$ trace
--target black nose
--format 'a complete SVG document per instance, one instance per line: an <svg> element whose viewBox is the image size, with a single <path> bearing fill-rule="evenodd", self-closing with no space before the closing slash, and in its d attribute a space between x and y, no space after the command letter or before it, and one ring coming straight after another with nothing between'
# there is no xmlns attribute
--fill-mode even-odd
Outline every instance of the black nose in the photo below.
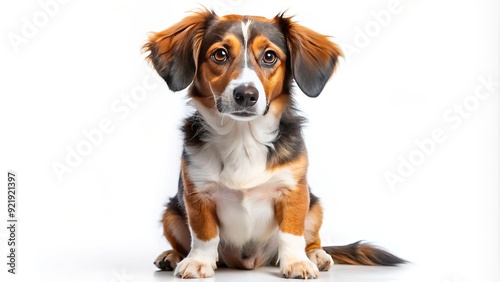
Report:
<svg viewBox="0 0 500 282"><path fill-rule="evenodd" d="M259 94L258 90L255 87L251 86L238 86L238 87L234 89L233 96L237 104L244 107L250 107L256 104Z"/></svg>

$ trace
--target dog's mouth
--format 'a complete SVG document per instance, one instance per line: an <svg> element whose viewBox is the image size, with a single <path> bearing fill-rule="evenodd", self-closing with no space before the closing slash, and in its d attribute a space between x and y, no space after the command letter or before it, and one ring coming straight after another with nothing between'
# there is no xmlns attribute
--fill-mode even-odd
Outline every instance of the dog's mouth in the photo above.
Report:
<svg viewBox="0 0 500 282"><path fill-rule="evenodd" d="M257 111L256 113L255 108L246 108L235 105L231 103L226 103L222 101L223 100L219 98L217 101L216 106L218 111L222 114L231 116L237 118L235 119L241 118L245 119L246 118L250 118L256 116L257 116Z"/></svg>
<svg viewBox="0 0 500 282"><path fill-rule="evenodd" d="M254 119L258 116L256 112L242 111L232 111L223 113L221 113L228 116L232 119L238 121L250 121Z"/></svg>
<svg viewBox="0 0 500 282"><path fill-rule="evenodd" d="M236 112L232 112L228 113L228 114L240 117L248 117L255 116L256 114L255 112L241 111L234 111Z"/></svg>

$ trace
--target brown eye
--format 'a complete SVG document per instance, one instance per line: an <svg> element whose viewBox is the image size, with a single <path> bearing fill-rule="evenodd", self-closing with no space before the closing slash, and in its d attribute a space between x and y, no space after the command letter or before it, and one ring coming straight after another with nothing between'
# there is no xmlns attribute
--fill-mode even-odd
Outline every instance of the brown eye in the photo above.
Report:
<svg viewBox="0 0 500 282"><path fill-rule="evenodd" d="M266 66L270 67L274 65L277 61L277 56L275 52L270 50L267 50L262 57L262 63Z"/></svg>
<svg viewBox="0 0 500 282"><path fill-rule="evenodd" d="M227 49L222 48L218 48L220 49L217 49L213 52L211 57L213 61L220 64L226 62L228 58L228 54L226 50Z"/></svg>

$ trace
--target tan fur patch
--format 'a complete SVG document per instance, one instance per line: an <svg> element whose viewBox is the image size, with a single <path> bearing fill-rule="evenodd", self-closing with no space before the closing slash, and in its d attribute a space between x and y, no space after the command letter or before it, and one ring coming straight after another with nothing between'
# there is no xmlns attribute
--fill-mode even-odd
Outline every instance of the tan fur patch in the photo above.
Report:
<svg viewBox="0 0 500 282"><path fill-rule="evenodd" d="M182 161L182 178L184 185L184 200L188 217L189 225L199 240L208 241L214 238L218 235L218 227L219 223L217 217L215 204L202 192L198 191L191 181L187 172L186 161Z"/></svg>
<svg viewBox="0 0 500 282"><path fill-rule="evenodd" d="M314 249L321 249L321 240L319 235L319 231L321 227L323 214L322 209L319 203L317 203L311 207L306 218L305 229L305 234L304 234L306 242L306 251Z"/></svg>
<svg viewBox="0 0 500 282"><path fill-rule="evenodd" d="M305 218L309 207L309 193L306 179L303 177L298 183L296 187L292 189L283 189L283 195L276 200L275 205L275 214L281 232L299 236L304 235L304 226Z"/></svg>
<svg viewBox="0 0 500 282"><path fill-rule="evenodd" d="M163 231L165 236L169 242L173 249L183 256L187 256L190 249L191 238L187 226L182 217L178 214L168 209L164 212L162 219L163 227Z"/></svg>
<svg viewBox="0 0 500 282"><path fill-rule="evenodd" d="M256 71L259 78L262 82L264 86L266 94L266 98L268 102L273 100L281 94L283 90L283 82L285 78L286 68L286 54L277 46L264 36L260 35L256 35L252 42L251 46L249 46L252 56L254 65L258 65L261 58L266 51L271 51L275 52L278 58L276 64L272 67L267 67L255 68Z"/></svg>

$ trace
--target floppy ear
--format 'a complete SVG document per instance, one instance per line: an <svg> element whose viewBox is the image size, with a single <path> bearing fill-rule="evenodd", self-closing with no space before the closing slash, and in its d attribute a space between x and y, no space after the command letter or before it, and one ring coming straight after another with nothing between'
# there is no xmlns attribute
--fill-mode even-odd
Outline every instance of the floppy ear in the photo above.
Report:
<svg viewBox="0 0 500 282"><path fill-rule="evenodd" d="M217 18L213 11L203 10L187 17L169 28L163 31L152 34L143 48L144 52L151 51L147 57L151 62L158 73L166 82L169 88L173 91L179 91L188 87L193 80L197 69L197 62L199 50L205 29L212 20Z"/></svg>
<svg viewBox="0 0 500 282"><path fill-rule="evenodd" d="M338 61L339 57L343 56L343 53L339 46L329 40L327 36L318 33L310 29L293 22L290 17L285 17L281 14L275 17L281 27L286 38L289 55L290 66L292 69L292 74L299 88L309 97L316 97L320 94L333 72Z"/></svg>

